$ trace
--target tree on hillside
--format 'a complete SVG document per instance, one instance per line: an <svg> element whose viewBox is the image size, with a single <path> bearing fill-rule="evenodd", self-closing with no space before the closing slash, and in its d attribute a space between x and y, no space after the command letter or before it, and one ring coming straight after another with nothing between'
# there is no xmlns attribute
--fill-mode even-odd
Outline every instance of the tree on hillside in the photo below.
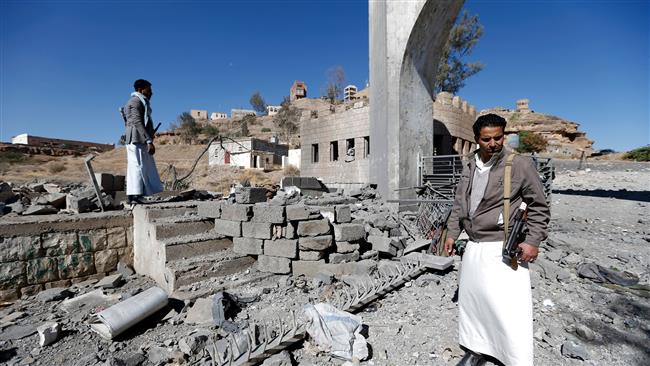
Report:
<svg viewBox="0 0 650 366"><path fill-rule="evenodd" d="M547 140L542 136L536 133L528 131L519 131L519 146L516 150L521 153L541 152L545 150L548 144Z"/></svg>
<svg viewBox="0 0 650 366"><path fill-rule="evenodd" d="M176 122L173 126L179 126L175 129L178 129L180 133L182 140L186 143L191 143L197 137L201 130L201 127L197 123L195 119L187 112L183 112L177 117Z"/></svg>
<svg viewBox="0 0 650 366"><path fill-rule="evenodd" d="M253 109L260 114L266 114L266 109L267 105L265 101L261 95L259 91L257 91L251 96L249 101Z"/></svg>
<svg viewBox="0 0 650 366"><path fill-rule="evenodd" d="M298 125L300 118L300 110L291 105L289 97L285 97L277 114L273 116L273 121L276 127L280 132L280 138L285 141L290 141L293 136L298 132Z"/></svg>
<svg viewBox="0 0 650 366"><path fill-rule="evenodd" d="M343 92L345 85L344 86L346 79L345 72L342 66L339 65L331 67L327 70L327 78L326 95L332 104L333 103L343 99Z"/></svg>
<svg viewBox="0 0 650 366"><path fill-rule="evenodd" d="M462 15L450 31L449 37L444 47L438 68L435 83L435 93L446 91L455 94L465 86L465 80L482 70L484 66L480 61L468 63L463 60L469 56L483 33L483 27L479 22L478 15L470 16L465 10Z"/></svg>

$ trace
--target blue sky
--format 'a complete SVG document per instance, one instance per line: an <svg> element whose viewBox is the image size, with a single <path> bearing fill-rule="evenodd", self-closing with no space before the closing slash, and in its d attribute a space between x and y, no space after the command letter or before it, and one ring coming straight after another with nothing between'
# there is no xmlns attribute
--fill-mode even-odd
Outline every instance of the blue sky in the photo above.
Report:
<svg viewBox="0 0 650 366"><path fill-rule="evenodd" d="M269 104L279 104L295 79L305 80L310 96L320 96L330 67L340 65L345 69L348 82L363 86L368 79L368 6L366 1L80 1L22 1L0 0L0 140L5 141L20 133L113 143L122 135L123 124L116 109L126 101L136 78L146 78L154 84L154 119L166 126L180 113L195 108L229 112L231 108L249 107L249 95L259 90ZM486 32L469 60L481 60L487 67L469 80L459 95L480 109L498 106L513 108L516 99L529 97L532 110L559 116L578 123L599 148L629 149L650 143L650 38L650 5L645 1L467 1L465 6L471 14L478 14Z"/></svg>

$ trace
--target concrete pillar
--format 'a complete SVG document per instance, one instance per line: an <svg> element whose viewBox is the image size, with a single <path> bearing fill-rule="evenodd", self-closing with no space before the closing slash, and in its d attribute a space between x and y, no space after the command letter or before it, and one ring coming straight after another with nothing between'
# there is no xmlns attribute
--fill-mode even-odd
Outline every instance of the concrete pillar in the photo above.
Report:
<svg viewBox="0 0 650 366"><path fill-rule="evenodd" d="M417 154L433 155L433 84L442 49L455 19L462 5L463 0L419 0L407 1L371 0L369 4L370 90L370 181L375 183L384 198L409 198L415 195L411 190L395 191L401 187L411 187L417 185Z"/></svg>

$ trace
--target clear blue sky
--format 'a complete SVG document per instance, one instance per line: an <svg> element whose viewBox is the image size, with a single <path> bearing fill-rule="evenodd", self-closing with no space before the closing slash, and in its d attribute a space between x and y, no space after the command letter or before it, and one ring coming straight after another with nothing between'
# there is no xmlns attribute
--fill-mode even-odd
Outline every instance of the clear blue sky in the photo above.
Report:
<svg viewBox="0 0 650 366"><path fill-rule="evenodd" d="M136 78L146 78L154 84L154 119L166 126L180 113L192 109L230 112L230 108L249 107L250 94L259 90L269 104L279 104L295 79L305 80L310 96L320 96L330 67L340 65L345 69L348 82L363 86L368 78L368 5L366 1L123 1L22 1L0 0L0 73L0 140L5 141L20 133L103 142L116 142L124 127L116 109L126 101ZM629 149L650 143L650 54L649 47L650 7L648 1L467 1L465 6L471 14L478 14L486 31L470 60L481 60L487 67L469 80L459 94L480 109L498 106L513 108L516 98L530 98L531 109L577 122L599 148Z"/></svg>

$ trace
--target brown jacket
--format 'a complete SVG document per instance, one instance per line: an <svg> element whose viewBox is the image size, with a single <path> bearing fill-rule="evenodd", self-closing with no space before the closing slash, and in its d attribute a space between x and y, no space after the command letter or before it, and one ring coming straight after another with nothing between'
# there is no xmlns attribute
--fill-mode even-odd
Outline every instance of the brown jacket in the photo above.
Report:
<svg viewBox="0 0 650 366"><path fill-rule="evenodd" d="M504 148L499 154L490 170L488 182L484 196L473 216L469 217L470 196L472 181L476 167L475 155L477 151L468 155L468 159L464 161L461 179L456 189L455 200L448 223L448 238L457 239L461 229L465 229L471 241L503 241L504 237L503 225L498 224L500 216L503 210L503 180L506 157L511 153ZM538 247L547 236L547 227L550 220L550 211L545 199L543 187L537 171L530 157L517 155L513 160L511 181L510 220L510 230L513 224L514 213L523 200L528 206L527 234L524 242Z"/></svg>

